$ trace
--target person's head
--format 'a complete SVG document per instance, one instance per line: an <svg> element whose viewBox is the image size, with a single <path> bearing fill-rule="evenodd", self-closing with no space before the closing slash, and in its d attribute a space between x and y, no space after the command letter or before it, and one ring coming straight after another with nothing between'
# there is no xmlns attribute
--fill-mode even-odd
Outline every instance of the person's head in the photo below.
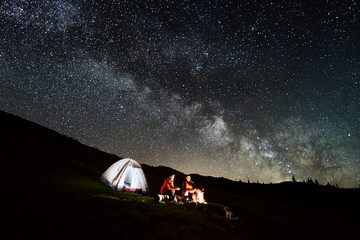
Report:
<svg viewBox="0 0 360 240"><path fill-rule="evenodd" d="M175 177L175 174L171 174L169 177L169 179L173 181Z"/></svg>
<svg viewBox="0 0 360 240"><path fill-rule="evenodd" d="M187 180L185 181L189 181L187 182L191 181L191 176L189 175L187 175L185 179Z"/></svg>

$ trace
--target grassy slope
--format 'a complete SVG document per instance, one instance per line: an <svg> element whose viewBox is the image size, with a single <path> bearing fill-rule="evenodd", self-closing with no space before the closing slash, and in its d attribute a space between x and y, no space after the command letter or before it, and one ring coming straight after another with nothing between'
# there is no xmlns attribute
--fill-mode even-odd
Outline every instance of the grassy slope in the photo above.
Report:
<svg viewBox="0 0 360 240"><path fill-rule="evenodd" d="M1 143L2 149L1 160L3 165L1 177L2 197L3 202L1 212L2 218L7 220L2 229L18 238L36 236L53 239L108 239L112 237L120 237L124 239L158 239L163 236L173 239L338 239L359 239L359 190L347 190L288 183L267 185L237 183L224 179L193 175L194 180L205 187L208 200L227 205L235 212L245 218L245 225L239 229L233 229L226 223L220 210L210 208L206 211L186 208L183 206L154 203L153 197L114 191L99 182L100 175L114 162L120 158L86 146L40 126L10 115L0 112L0 122L2 129ZM151 195L157 193L164 179L169 173L176 172L176 185L180 185L184 175L169 168L142 165L147 177Z"/></svg>
<svg viewBox="0 0 360 240"><path fill-rule="evenodd" d="M204 177L197 175L192 176L196 183L206 186L206 197L212 202L220 203L229 207L235 213L244 218L246 224L236 231L242 239L355 239L359 239L360 189L344 189L299 183L286 182L278 184L251 184L234 182L223 178ZM147 172L170 173L175 171L168 168L151 167L146 165L142 167ZM147 178L152 186L159 187L159 178L152 182L152 178ZM183 174L176 172L177 176L182 180ZM175 179L175 182L182 182Z"/></svg>
<svg viewBox="0 0 360 240"><path fill-rule="evenodd" d="M72 140L40 126L1 112L0 121L3 131L8 130L1 137L2 155L2 173L1 178L3 203L1 211L2 219L7 219L3 229L15 238L34 237L57 239L107 239L114 237L125 239L158 239L165 236L174 239L185 239L190 237L223 239L228 233L229 228L222 216L186 208L184 206L159 204L154 202L153 197L114 191L99 181L100 175L114 162L120 158L80 144L76 141Z"/></svg>

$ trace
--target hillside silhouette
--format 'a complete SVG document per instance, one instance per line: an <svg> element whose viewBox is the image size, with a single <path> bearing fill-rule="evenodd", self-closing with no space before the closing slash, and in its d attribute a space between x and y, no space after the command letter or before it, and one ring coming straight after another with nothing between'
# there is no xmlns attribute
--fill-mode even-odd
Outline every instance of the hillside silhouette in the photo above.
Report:
<svg viewBox="0 0 360 240"><path fill-rule="evenodd" d="M120 157L100 151L34 123L0 111L1 137L1 154L2 172L1 176L2 196L2 217L5 221L2 226L4 236L8 235L16 239L34 237L42 239L107 239L115 237L125 239L157 239L161 238L184 239L359 239L360 189L344 189L331 186L323 186L300 182L287 182L276 184L243 183L220 178L192 174L192 180L205 188L205 196L211 204L206 208L187 207L180 205L168 205L155 202L153 197L157 194L165 178L171 173L176 173L175 185L180 186L185 174L168 167L162 166L155 167L144 164L142 166L148 180L149 196L114 191L99 181L101 174ZM234 228L226 221L222 206L228 206L234 214L240 216L244 221L241 226Z"/></svg>

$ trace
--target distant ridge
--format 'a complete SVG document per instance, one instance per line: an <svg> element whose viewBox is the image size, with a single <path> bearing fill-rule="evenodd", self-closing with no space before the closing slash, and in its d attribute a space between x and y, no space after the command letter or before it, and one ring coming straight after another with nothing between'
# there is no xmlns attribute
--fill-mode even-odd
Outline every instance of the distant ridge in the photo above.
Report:
<svg viewBox="0 0 360 240"><path fill-rule="evenodd" d="M74 162L83 161L82 165L91 165L93 170L99 175L104 171L114 162L122 157L103 152L95 148L87 146L67 136L62 135L55 131L17 116L5 112L0 110L0 124L3 130L0 140L0 143L4 150L2 153L9 168L20 165L19 162L27 161L34 158L38 161L33 163L39 164L43 161L46 162L46 166L50 167L52 160L54 165L62 168L68 165L67 158L62 158L63 163L56 161L56 155L62 155L82 156ZM200 183L198 184L209 188L211 194L211 188L218 189L218 188L231 189L252 189L251 191L270 189L269 191L278 191L280 192L284 190L295 193L299 191L311 191L318 190L321 192L345 192L339 188L319 186L308 184L301 182L286 182L275 184L247 183L234 181L221 177L202 176L198 174L191 174ZM142 164L145 172L152 175L149 179L150 183L150 192L154 194L157 193L163 181L169 174L174 173L177 175L176 180L181 182L185 175L181 172L166 166L160 166L154 167L146 164ZM84 160L84 156L89 157Z"/></svg>

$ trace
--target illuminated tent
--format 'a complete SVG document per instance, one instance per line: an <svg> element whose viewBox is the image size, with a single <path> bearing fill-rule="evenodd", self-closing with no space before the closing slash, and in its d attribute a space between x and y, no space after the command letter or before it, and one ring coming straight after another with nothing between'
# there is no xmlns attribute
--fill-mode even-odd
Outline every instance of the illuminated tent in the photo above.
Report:
<svg viewBox="0 0 360 240"><path fill-rule="evenodd" d="M101 180L108 184L116 190L121 190L133 192L140 192L138 191L147 192L148 190L147 181L144 173L141 167L141 165L134 160L129 158L125 158L116 162L107 169L101 176Z"/></svg>

